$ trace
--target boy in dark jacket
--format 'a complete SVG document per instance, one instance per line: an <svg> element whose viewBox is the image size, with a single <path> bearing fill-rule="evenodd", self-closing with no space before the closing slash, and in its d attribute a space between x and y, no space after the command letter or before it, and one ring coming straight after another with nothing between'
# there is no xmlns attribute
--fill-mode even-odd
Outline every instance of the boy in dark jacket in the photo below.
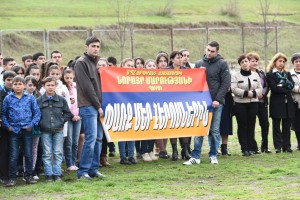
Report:
<svg viewBox="0 0 300 200"><path fill-rule="evenodd" d="M70 111L67 103L64 97L62 97L56 94L55 91L57 85L56 78L49 76L51 77L46 77L43 81L43 85L46 91L44 95L41 96L37 99L38 105L41 111L41 118L39 126L42 134L41 137L42 138L43 154L42 158L43 158L44 169L47 181L60 181L61 171L61 167L63 152L63 129L65 121L71 120L73 116ZM53 156L53 163L52 160L52 154Z"/></svg>

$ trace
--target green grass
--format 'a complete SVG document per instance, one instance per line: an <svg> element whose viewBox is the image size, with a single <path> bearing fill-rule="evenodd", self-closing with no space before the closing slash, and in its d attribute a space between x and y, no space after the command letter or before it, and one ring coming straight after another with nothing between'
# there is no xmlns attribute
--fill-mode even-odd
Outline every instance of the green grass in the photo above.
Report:
<svg viewBox="0 0 300 200"><path fill-rule="evenodd" d="M114 1L96 0L81 1L69 0L62 1L58 0L48 1L37 0L33 1L29 0L2 0L0 11L1 29L48 29L69 26L80 26L91 27L111 25L117 22L114 8L116 7ZM242 22L260 22L262 18L258 17L259 13L259 0L243 1L239 0L240 18L235 18L225 16L221 14L221 8L225 7L227 0L215 0L205 1L207 0L172 1L172 16L158 16L158 12L165 7L166 3L171 1L165 0L147 0L143 1L139 0L133 0L131 5L129 22L151 24L160 24L193 23L204 22L223 21L231 23ZM296 0L271 0L271 12L274 13L286 14L275 17L278 20L292 23L299 24L299 12L300 6ZM123 2L128 2L128 0L120 0Z"/></svg>
<svg viewBox="0 0 300 200"><path fill-rule="evenodd" d="M248 157L241 156L240 149L236 135L236 131L234 131L234 136L230 137L228 146L232 156L219 156L219 165L211 165L207 154L208 150L207 140L205 139L200 165L186 166L182 165L182 160L175 161L159 159L158 161L146 163L140 160L138 164L129 166L120 165L118 157L109 158L112 167L101 168L101 172L108 176L103 180L84 181L77 181L74 172L69 173L64 177L62 182L56 183L45 183L43 176L37 185L25 185L20 179L17 186L13 188L7 188L0 186L0 199L252 199L299 199L299 190L300 182L299 178L300 156L300 152L275 154L276 153L268 154L255 155ZM257 125L256 132L256 139L260 146L260 129ZM292 146L295 150L296 144L296 140L292 132ZM270 132L269 139L270 139L269 146L272 147L272 137ZM236 130L235 124L234 122L234 130ZM168 149L169 153L172 151Z"/></svg>

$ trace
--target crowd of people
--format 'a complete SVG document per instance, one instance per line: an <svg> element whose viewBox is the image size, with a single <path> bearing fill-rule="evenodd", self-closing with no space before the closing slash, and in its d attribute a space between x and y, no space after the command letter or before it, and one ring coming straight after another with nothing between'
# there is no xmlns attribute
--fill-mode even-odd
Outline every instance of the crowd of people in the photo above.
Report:
<svg viewBox="0 0 300 200"><path fill-rule="evenodd" d="M61 51L52 51L49 61L42 52L22 56L22 65L16 64L15 58L0 54L0 117L1 121L0 144L0 181L9 187L16 185L19 175L28 184L35 184L41 175L45 175L46 182L61 181L63 176L62 163L65 162L67 171L77 171L77 178L90 180L94 178L102 178L106 176L99 172L100 166L105 167L110 165L107 158L116 156L115 144L107 141L102 125L99 119L104 116L102 108L101 79L99 75L99 67L112 67L158 69L177 69L206 68L206 77L209 90L212 100L212 117L208 140L210 148L209 155L211 164L218 164L218 155L231 155L227 148L228 136L233 134L231 117L235 116L237 123L237 134L243 156L251 156L252 154L271 153L268 142L269 130L269 115L272 121L273 138L275 153L285 152L292 153L291 144L291 129L295 131L299 150L300 146L300 123L296 123L300 116L300 52L291 56L292 70L287 70L287 56L281 53L276 53L270 62L265 73L259 66L259 55L254 52L241 55L237 60L241 68L236 72L230 72L227 62L219 53L219 44L214 41L207 44L203 58L193 64L189 60L190 52L186 49L171 52L159 51L155 59L125 58L118 67L116 58L112 57L104 58L99 56L100 50L100 40L95 37L89 37L86 41L86 51L82 56L78 56L73 60L69 61L67 66L63 66L62 61L63 57ZM191 137L135 141L118 141L120 164L132 165L137 163L137 158L146 162L169 158L173 161L177 161L180 157L185 160L184 165L200 164L200 159L204 136L192 138ZM255 137L255 126L257 116L261 130L261 145L259 149ZM172 153L168 154L167 149L168 139L172 148ZM178 153L177 140L182 148Z"/></svg>

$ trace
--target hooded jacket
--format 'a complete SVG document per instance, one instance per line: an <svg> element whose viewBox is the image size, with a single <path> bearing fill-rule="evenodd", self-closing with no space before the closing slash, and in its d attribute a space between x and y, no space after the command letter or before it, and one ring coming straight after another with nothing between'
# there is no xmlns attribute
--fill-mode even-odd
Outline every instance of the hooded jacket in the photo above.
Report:
<svg viewBox="0 0 300 200"><path fill-rule="evenodd" d="M229 68L227 63L219 54L215 57L210 59L204 56L201 60L197 61L194 68L198 68L202 67L206 68L206 78L209 90L211 95L212 101L217 101L221 104L225 104L225 95L228 91L230 87L230 83L231 81L230 77Z"/></svg>

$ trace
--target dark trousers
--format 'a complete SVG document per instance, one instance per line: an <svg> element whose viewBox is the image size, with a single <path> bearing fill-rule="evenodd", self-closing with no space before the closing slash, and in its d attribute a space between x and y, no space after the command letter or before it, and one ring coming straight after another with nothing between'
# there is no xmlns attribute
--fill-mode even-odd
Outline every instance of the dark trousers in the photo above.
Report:
<svg viewBox="0 0 300 200"><path fill-rule="evenodd" d="M42 162L43 149L42 146L42 141L40 138L38 145L37 158L34 173L35 174L39 176L43 173L42 166L43 165Z"/></svg>
<svg viewBox="0 0 300 200"><path fill-rule="evenodd" d="M256 117L258 110L258 105L257 101L252 103L235 103L234 108L234 112L236 117L238 128L238 137L242 152L243 151L248 151L252 150L254 138L254 131L255 127Z"/></svg>
<svg viewBox="0 0 300 200"><path fill-rule="evenodd" d="M114 142L109 142L108 144L109 152L115 152L115 146Z"/></svg>
<svg viewBox="0 0 300 200"><path fill-rule="evenodd" d="M278 149L280 150L281 148L284 149L282 150L291 148L291 144L290 140L291 134L290 128L291 130L291 119L289 118L272 118L273 134L274 149ZM282 125L282 130L281 132L280 125L281 123Z"/></svg>
<svg viewBox="0 0 300 200"><path fill-rule="evenodd" d="M141 154L153 152L155 140L142 140L141 143Z"/></svg>
<svg viewBox="0 0 300 200"><path fill-rule="evenodd" d="M7 131L2 129L0 135L1 133L0 142L0 179L4 180L8 180L9 176L8 175L9 157L9 135Z"/></svg>
<svg viewBox="0 0 300 200"><path fill-rule="evenodd" d="M295 133L297 141L297 146L298 144L297 148L300 149L300 131L295 131Z"/></svg>
<svg viewBox="0 0 300 200"><path fill-rule="evenodd" d="M19 133L13 133L13 132L9 134L9 178L12 179L16 179L17 177L18 167L19 149L20 143L23 147L24 154L25 158L25 177L28 177L32 175L32 133L31 131L27 131L22 129Z"/></svg>
<svg viewBox="0 0 300 200"><path fill-rule="evenodd" d="M140 141L135 141L135 148L137 153L141 153L142 149L142 142Z"/></svg>
<svg viewBox="0 0 300 200"><path fill-rule="evenodd" d="M107 155L107 151L108 145L107 139L105 134L103 134L102 143L102 148L100 157L105 157Z"/></svg>
<svg viewBox="0 0 300 200"><path fill-rule="evenodd" d="M269 129L268 112L268 107L263 102L259 102L258 105L258 111L257 116L259 120L259 124L261 128L261 136L262 138L261 149L268 149L268 139ZM258 146L256 140L254 139L252 151L256 151L258 150Z"/></svg>

